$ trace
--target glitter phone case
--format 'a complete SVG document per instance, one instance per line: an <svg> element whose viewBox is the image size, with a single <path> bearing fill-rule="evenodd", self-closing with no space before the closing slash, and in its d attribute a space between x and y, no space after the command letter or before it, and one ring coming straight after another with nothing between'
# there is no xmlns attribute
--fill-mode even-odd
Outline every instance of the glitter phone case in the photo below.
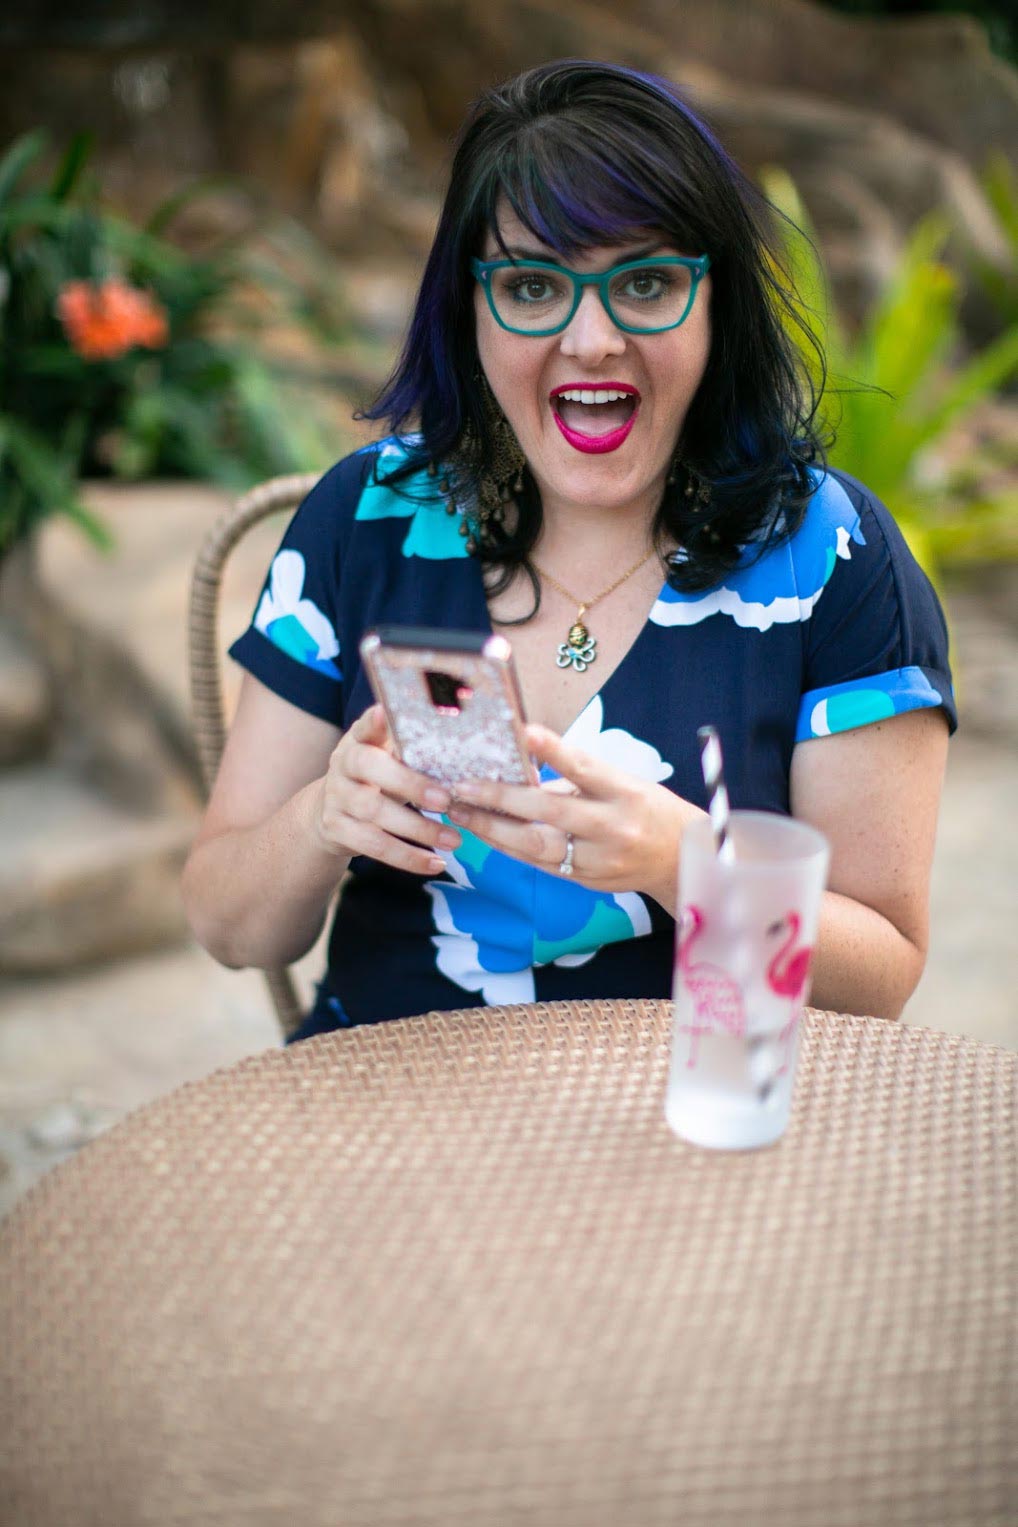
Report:
<svg viewBox="0 0 1018 1527"><path fill-rule="evenodd" d="M398 756L410 767L451 788L467 779L497 780L508 783L537 783L537 773L526 752L522 704L509 641L501 636L439 629L389 626L367 633L359 647L375 696L383 706Z"/></svg>

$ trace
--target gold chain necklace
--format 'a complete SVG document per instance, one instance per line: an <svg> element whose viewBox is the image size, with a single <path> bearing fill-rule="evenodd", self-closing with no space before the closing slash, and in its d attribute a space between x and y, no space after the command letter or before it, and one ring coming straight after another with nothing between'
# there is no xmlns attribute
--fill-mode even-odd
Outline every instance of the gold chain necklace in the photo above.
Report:
<svg viewBox="0 0 1018 1527"><path fill-rule="evenodd" d="M560 644L557 649L556 663L559 668L570 668L581 674L597 659L597 642L583 623L583 617L587 611L614 591L641 569L655 553L653 547L622 575L594 597L585 601L580 600L557 580L532 561L533 566L538 575L572 603L578 605L576 618L569 630L566 641Z"/></svg>

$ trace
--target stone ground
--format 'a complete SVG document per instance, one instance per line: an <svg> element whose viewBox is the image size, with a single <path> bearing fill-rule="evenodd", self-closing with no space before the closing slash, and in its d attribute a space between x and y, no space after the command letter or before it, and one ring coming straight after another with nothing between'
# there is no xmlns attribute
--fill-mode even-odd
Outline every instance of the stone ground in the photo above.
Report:
<svg viewBox="0 0 1018 1527"><path fill-rule="evenodd" d="M157 951L67 973L0 979L0 1215L43 1172L129 1111L180 1084L280 1041L268 997L258 972L226 972L190 941ZM1018 778L1018 621L1011 583L975 593L960 584L950 592L949 603L965 725L952 747L938 840L932 898L932 951L923 980L904 1020L1018 1049L1018 940L1014 935L1018 866L1013 797ZM213 491L176 486L98 489L93 500L114 526L119 547L113 559L102 560L66 526L48 528L43 547L43 578L79 615L125 638L153 682L179 706L185 703L184 631L189 569L198 541L224 500ZM243 627L280 527L264 527L244 543L227 578L222 627L225 636ZM297 974L307 992L322 958L319 949L302 960Z"/></svg>

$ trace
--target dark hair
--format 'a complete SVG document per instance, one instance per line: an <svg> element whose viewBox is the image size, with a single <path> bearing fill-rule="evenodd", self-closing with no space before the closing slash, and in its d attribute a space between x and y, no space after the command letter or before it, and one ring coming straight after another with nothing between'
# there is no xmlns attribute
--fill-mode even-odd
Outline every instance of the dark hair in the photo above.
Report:
<svg viewBox="0 0 1018 1527"><path fill-rule="evenodd" d="M667 488L653 528L658 540L667 532L685 549L668 573L675 587L690 590L713 586L735 563L744 547L797 529L811 489L806 467L824 458L815 423L817 398L784 321L799 323L823 362L818 343L797 312L772 243L768 204L669 81L624 66L569 59L543 65L481 94L460 132L447 193L401 357L376 403L359 417L388 420L396 432L412 421L421 434L405 466L387 481L453 456L468 427L489 460L490 428L479 388L471 256L479 254L487 230L497 231L496 208L501 196L537 238L565 256L655 230L688 253L710 255L712 339L705 373L688 411L680 444L682 461L710 487L710 504L697 513L684 472ZM541 529L541 500L528 471L516 526L479 550L485 565L503 570L494 587L502 588L521 565L540 592L528 557Z"/></svg>

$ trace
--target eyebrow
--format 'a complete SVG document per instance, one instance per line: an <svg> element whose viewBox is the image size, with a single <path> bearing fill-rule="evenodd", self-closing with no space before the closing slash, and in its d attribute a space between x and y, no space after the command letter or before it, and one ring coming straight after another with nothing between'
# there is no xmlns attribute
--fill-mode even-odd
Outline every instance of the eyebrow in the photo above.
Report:
<svg viewBox="0 0 1018 1527"><path fill-rule="evenodd" d="M526 262L538 262L558 264L558 260L553 258L555 251L540 251L510 244L505 249L511 259ZM626 255L615 264L627 263L634 260L641 260L660 251L664 241L660 240L639 247ZM491 258L499 258L497 254Z"/></svg>

